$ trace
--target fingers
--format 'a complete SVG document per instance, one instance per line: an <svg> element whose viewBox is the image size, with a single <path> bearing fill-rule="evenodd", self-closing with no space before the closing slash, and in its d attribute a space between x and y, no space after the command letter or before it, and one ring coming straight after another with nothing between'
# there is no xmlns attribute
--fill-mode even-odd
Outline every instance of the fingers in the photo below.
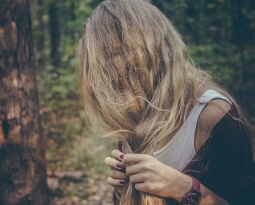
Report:
<svg viewBox="0 0 255 205"><path fill-rule="evenodd" d="M131 164L133 165L129 165L126 169L126 175L129 176L139 173L141 170L142 172L143 167L141 167L141 164Z"/></svg>
<svg viewBox="0 0 255 205"><path fill-rule="evenodd" d="M145 159L150 158L151 156L143 154L127 154L125 155L124 156L122 162L123 166L126 167L129 165L127 164L136 164L140 162Z"/></svg>
<svg viewBox="0 0 255 205"><path fill-rule="evenodd" d="M129 181L133 183L140 183L144 182L143 176L142 175L138 173L139 174L135 174L129 177Z"/></svg>
<svg viewBox="0 0 255 205"><path fill-rule="evenodd" d="M146 192L146 191L148 188L148 186L144 183L138 183L136 184L135 185L135 189L139 191Z"/></svg>
<svg viewBox="0 0 255 205"><path fill-rule="evenodd" d="M115 168L121 170L123 167L122 163L115 159L110 157L106 157L104 161L104 163L108 166L112 168Z"/></svg>
<svg viewBox="0 0 255 205"><path fill-rule="evenodd" d="M129 179L128 178L126 174L119 171L118 170L110 169L108 172L108 176L114 179L125 180Z"/></svg>
<svg viewBox="0 0 255 205"><path fill-rule="evenodd" d="M106 157L104 161L105 164L110 167L109 171L108 172L108 177L107 181L109 184L117 189L119 193L124 194L126 188L127 187L123 185L126 185L128 181L128 178L126 174L125 173L125 167L123 167L122 162L122 160L124 156L124 154L118 150L113 150L111 154L112 154L112 157Z"/></svg>
<svg viewBox="0 0 255 205"><path fill-rule="evenodd" d="M123 159L124 155L123 153L118 150L117 151L116 149L112 151L112 156L117 159L121 161Z"/></svg>
<svg viewBox="0 0 255 205"><path fill-rule="evenodd" d="M122 186L126 184L127 182L124 180L116 179L109 177L108 176L107 182L111 185L115 187L118 186Z"/></svg>

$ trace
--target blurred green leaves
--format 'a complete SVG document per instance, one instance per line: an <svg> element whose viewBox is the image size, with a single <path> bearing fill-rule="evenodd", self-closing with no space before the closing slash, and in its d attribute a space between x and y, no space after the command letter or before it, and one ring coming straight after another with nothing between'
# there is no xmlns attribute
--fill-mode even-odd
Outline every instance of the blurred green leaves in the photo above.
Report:
<svg viewBox="0 0 255 205"><path fill-rule="evenodd" d="M195 1L191 0L152 0L151 2L160 7L163 12L167 15L181 33L184 40L190 48L190 53L200 67L213 72L216 77L216 81L227 87L244 109L253 119L255 115L255 57L254 53L255 47L255 1L249 0L245 0L241 1L237 0L199 0Z"/></svg>

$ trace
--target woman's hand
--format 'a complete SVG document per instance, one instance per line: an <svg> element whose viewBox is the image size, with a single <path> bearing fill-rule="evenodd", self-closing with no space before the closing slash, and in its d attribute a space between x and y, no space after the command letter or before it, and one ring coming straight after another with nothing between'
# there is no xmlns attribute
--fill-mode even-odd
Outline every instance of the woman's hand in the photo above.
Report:
<svg viewBox="0 0 255 205"><path fill-rule="evenodd" d="M112 153L112 157L106 157L104 161L104 162L108 167L109 165L108 176L108 180L107 180L110 185L117 189L120 194L122 194L125 192L126 188L126 180L128 180L127 175L122 171L125 169L121 162L124 156L124 154L118 150L113 150Z"/></svg>
<svg viewBox="0 0 255 205"><path fill-rule="evenodd" d="M137 190L155 195L162 197L168 197L178 199L176 200L181 201L183 194L184 194L191 190L192 184L192 179L188 176L162 163L155 158L151 156L143 154L126 154L123 158L122 163L125 168L126 166L126 174L129 178L130 182L134 183Z"/></svg>

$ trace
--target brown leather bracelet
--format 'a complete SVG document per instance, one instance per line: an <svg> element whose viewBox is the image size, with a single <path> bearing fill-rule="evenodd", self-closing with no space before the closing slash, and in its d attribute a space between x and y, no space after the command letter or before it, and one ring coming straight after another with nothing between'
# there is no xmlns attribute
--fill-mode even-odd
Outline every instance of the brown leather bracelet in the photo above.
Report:
<svg viewBox="0 0 255 205"><path fill-rule="evenodd" d="M191 190L185 194L183 196L181 204L184 205L198 205L200 203L202 194L201 195L200 186L200 182L196 179L191 176L190 177L192 178L192 182L193 181Z"/></svg>

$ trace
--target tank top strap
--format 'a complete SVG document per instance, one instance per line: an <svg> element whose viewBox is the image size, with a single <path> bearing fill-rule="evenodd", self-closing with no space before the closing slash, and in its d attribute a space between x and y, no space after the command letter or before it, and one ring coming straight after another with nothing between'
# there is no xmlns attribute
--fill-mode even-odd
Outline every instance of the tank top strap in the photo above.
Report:
<svg viewBox="0 0 255 205"><path fill-rule="evenodd" d="M209 103L211 100L216 99L222 99L226 101L232 105L232 102L227 98L218 92L214 90L210 89L206 91L205 91L201 97L199 98L198 102L201 103Z"/></svg>

